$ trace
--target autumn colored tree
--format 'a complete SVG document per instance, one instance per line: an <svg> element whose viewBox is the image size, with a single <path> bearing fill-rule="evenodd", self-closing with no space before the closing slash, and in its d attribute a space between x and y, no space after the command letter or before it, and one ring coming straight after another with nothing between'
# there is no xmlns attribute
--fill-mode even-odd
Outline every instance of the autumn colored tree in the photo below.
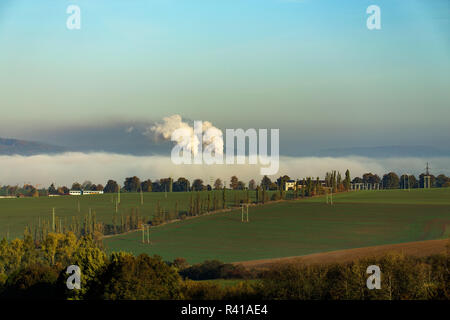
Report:
<svg viewBox="0 0 450 320"><path fill-rule="evenodd" d="M215 190L219 190L222 189L223 185L222 180L219 178L215 180L214 184L214 188Z"/></svg>
<svg viewBox="0 0 450 320"><path fill-rule="evenodd" d="M41 300L46 299L61 299L57 291L56 282L58 278L58 273L56 269L47 265L43 265L38 263L33 263L33 264L26 266L10 276L5 284L5 290L0 293L0 298L3 297L9 299L35 299L37 298Z"/></svg>
<svg viewBox="0 0 450 320"><path fill-rule="evenodd" d="M80 183L76 182L75 181L72 185L71 190L82 190L82 187Z"/></svg>
<svg viewBox="0 0 450 320"><path fill-rule="evenodd" d="M235 190L239 189L238 188L239 181L237 177L236 176L232 176L230 180L230 189Z"/></svg>
<svg viewBox="0 0 450 320"><path fill-rule="evenodd" d="M91 292L93 297L102 299L115 300L134 300L181 299L181 279L175 268L170 267L158 256L151 257L145 254L142 254L136 257L130 254L122 253L113 253L109 263L104 271L100 276L100 281L96 283L97 288Z"/></svg>

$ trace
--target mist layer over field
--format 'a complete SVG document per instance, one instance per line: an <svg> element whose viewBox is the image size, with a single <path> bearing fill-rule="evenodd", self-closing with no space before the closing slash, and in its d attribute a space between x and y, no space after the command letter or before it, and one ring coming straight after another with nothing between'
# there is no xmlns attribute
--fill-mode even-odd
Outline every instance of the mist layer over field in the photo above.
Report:
<svg viewBox="0 0 450 320"><path fill-rule="evenodd" d="M26 183L47 185L51 183L70 186L75 181L82 182L86 180L104 184L109 179L113 179L121 183L125 177L136 175L142 179L156 179L171 176L175 178L184 177L189 179L202 178L205 183L211 183L211 179L220 178L228 182L232 175L237 175L241 181L247 182L251 179L260 180L260 165L174 165L168 156L138 156L107 153L62 153L54 155L12 156L0 156L0 185L8 184L13 185ZM401 174L405 173L418 175L423 172L426 162L430 162L433 174L450 174L449 166L450 158L445 157L425 159L421 158L370 158L349 156L345 157L280 157L280 168L276 176L287 174L293 178L314 177L323 177L326 171L338 170L342 173L349 169L352 177L361 175L367 172L375 173L380 175L392 171Z"/></svg>

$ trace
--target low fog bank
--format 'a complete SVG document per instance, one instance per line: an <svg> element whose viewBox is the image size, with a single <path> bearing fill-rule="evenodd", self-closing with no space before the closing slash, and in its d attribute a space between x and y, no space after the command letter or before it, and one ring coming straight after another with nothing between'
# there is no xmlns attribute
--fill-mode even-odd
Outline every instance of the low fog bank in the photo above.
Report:
<svg viewBox="0 0 450 320"><path fill-rule="evenodd" d="M72 152L59 154L24 156L0 156L0 185L23 185L24 183L39 184L46 187L53 182L58 185L66 185L70 187L72 183L76 181L81 183L86 180L97 183L105 184L108 179L113 179L122 184L125 178L136 175L142 179L156 179L170 176L177 178L181 176L189 179L200 178L206 183L210 183L212 179L220 178L229 182L231 175L237 175L239 179L247 183L250 179L261 180L260 165L174 165L168 156L138 156L109 153L90 153ZM348 167L352 177L360 176L367 171L381 175L391 171L401 174L405 173L418 175L423 172L427 162L430 163L432 175L442 174L450 175L450 157L420 158L411 157L405 158L328 157L281 157L279 170L277 176L286 174L293 178L301 178L309 176L323 178L326 171L337 170L343 174Z"/></svg>

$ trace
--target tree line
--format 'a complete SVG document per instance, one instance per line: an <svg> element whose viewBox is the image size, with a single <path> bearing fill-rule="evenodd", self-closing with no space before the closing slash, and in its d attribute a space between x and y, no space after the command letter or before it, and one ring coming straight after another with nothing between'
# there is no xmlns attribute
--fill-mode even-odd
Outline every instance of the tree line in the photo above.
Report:
<svg viewBox="0 0 450 320"><path fill-rule="evenodd" d="M69 189L67 186L58 186L57 188L53 182L47 189L38 187L30 184L24 184L23 187L7 185L0 187L0 195L5 196L24 196L35 197L53 195L66 195L72 190L102 191L106 193L129 192L181 192L222 190L224 188L234 190L257 190L258 187L265 190L278 190L285 189L286 182L293 179L287 175L283 175L273 181L268 176L264 176L258 184L253 178L247 184L236 176L231 176L228 186L219 178L215 180L212 184L205 183L202 179L198 178L191 181L183 177L179 177L176 181L172 177L158 179L154 181L150 179L142 180L136 176L126 178L120 187L118 182L112 179L108 180L104 187L102 184L95 184L90 181L86 181L82 183L74 182ZM328 188L333 188L336 192L349 190L351 183L379 184L381 189L388 189L423 188L425 184L425 174L423 173L418 176L404 174L399 176L394 172L389 172L381 176L371 173L366 173L359 177L350 178L350 173L348 169L343 177L340 172L332 171L325 174L324 180L320 180L319 177L307 177L303 179L296 179L295 182L301 188L307 187L306 194L317 193L317 187L319 184ZM429 174L431 186L437 188L450 187L450 177L443 174L435 175Z"/></svg>
<svg viewBox="0 0 450 320"><path fill-rule="evenodd" d="M427 176L423 173L418 176L404 174L399 176L394 172L389 172L381 177L376 174L370 173L366 173L361 177L355 177L351 182L354 183L380 184L385 189L399 189L418 188L424 188L425 184L425 180L424 177ZM450 187L450 177L443 174L436 176L430 174L430 179L431 187L441 188Z"/></svg>

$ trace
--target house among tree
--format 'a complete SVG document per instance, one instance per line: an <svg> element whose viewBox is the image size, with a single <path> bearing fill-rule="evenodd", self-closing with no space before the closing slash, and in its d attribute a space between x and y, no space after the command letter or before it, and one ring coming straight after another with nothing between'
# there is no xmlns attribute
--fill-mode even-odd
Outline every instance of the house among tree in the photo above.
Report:
<svg viewBox="0 0 450 320"><path fill-rule="evenodd" d="M289 180L285 182L285 191L292 190L296 190L298 186L296 181L294 180Z"/></svg>

